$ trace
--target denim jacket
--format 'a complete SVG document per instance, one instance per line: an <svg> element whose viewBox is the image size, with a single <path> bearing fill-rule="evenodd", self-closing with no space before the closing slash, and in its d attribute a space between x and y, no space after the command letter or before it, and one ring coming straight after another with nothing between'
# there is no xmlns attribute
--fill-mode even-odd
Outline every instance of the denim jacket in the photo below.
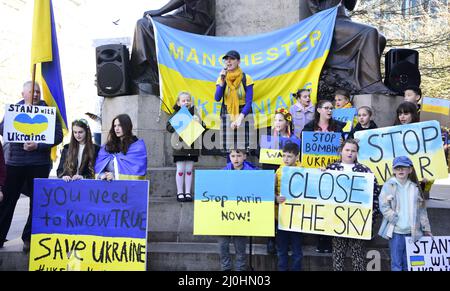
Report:
<svg viewBox="0 0 450 291"><path fill-rule="evenodd" d="M379 199L380 210L383 215L383 220L378 233L382 237L386 239L392 238L395 227L399 219L398 214L401 207L406 207L398 203L400 198L399 197L402 193L398 189L398 182L395 177L391 177L384 185L380 194ZM423 235L423 231L431 231L430 225L424 200L419 193L419 189L412 181L408 180L405 185L406 191L413 191L414 195L409 195L409 199L407 207L410 207L410 213L412 213L411 222L412 222L411 229L411 237L414 242L420 239Z"/></svg>

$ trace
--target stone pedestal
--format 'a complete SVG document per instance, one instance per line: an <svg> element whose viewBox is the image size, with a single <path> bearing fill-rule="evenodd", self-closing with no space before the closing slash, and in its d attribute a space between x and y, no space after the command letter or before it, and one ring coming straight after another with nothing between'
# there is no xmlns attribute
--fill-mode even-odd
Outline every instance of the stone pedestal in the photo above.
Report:
<svg viewBox="0 0 450 291"><path fill-rule="evenodd" d="M391 96L380 94L367 94L363 95L355 95L353 100L353 104L356 109L362 106L368 106L372 108L374 114L372 118L376 124L380 127L384 127L391 126L394 124L396 117L396 110L399 104L404 101L404 96Z"/></svg>
<svg viewBox="0 0 450 291"><path fill-rule="evenodd" d="M216 0L216 36L239 36L257 34L272 31L283 28L296 23L299 21L299 0L248 0L244 1L240 0Z"/></svg>

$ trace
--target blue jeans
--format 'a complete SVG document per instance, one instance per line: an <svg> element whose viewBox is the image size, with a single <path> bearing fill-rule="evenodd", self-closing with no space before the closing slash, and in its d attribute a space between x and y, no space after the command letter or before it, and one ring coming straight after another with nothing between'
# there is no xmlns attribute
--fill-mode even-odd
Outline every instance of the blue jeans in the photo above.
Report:
<svg viewBox="0 0 450 291"><path fill-rule="evenodd" d="M291 271L300 271L302 266L302 259L303 255L302 250L302 238L301 233L297 232L290 231L286 231L278 229L276 234L276 238L278 258L278 271L289 271L288 265L289 255L288 257L289 245L291 245L292 255L292 262Z"/></svg>
<svg viewBox="0 0 450 291"><path fill-rule="evenodd" d="M233 241L236 255L235 268L236 271L243 271L247 270L246 263L247 263L246 246L249 237L239 236L219 236L218 238L220 257L221 270L231 270L232 266L229 245L232 239Z"/></svg>
<svg viewBox="0 0 450 291"><path fill-rule="evenodd" d="M406 247L405 238L406 236L410 236L410 234L401 234L393 233L393 237L389 240L390 253L391 259L391 271L406 271L408 270L407 266L407 262Z"/></svg>

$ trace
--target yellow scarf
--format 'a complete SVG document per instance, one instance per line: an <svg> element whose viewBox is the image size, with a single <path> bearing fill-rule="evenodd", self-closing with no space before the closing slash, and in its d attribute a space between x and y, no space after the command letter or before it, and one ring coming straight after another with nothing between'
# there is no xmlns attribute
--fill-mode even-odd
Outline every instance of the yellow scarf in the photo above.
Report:
<svg viewBox="0 0 450 291"><path fill-rule="evenodd" d="M226 77L226 82L228 89L229 87L229 92L225 100L225 104L228 112L231 116L232 121L236 120L239 114L239 106L238 89L241 83L243 76L242 68L238 67L238 68L231 72L227 72Z"/></svg>

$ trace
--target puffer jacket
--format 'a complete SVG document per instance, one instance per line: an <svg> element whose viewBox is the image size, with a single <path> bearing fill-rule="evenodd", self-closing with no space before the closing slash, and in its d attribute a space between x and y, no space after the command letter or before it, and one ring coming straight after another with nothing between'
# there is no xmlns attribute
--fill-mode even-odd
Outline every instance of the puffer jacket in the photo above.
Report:
<svg viewBox="0 0 450 291"><path fill-rule="evenodd" d="M399 219L398 215L400 208L405 206L398 203L400 200L398 188L399 183L395 177L391 177L384 185L380 194L379 199L380 210L383 215L383 220L378 233L382 237L386 239L392 238L395 227ZM414 191L413 195L409 195L410 199L409 199L407 207L410 207L410 213L412 213L411 237L414 242L420 239L425 231L431 232L430 225L424 200L420 195L418 187L412 181L408 180L405 185L407 191Z"/></svg>

